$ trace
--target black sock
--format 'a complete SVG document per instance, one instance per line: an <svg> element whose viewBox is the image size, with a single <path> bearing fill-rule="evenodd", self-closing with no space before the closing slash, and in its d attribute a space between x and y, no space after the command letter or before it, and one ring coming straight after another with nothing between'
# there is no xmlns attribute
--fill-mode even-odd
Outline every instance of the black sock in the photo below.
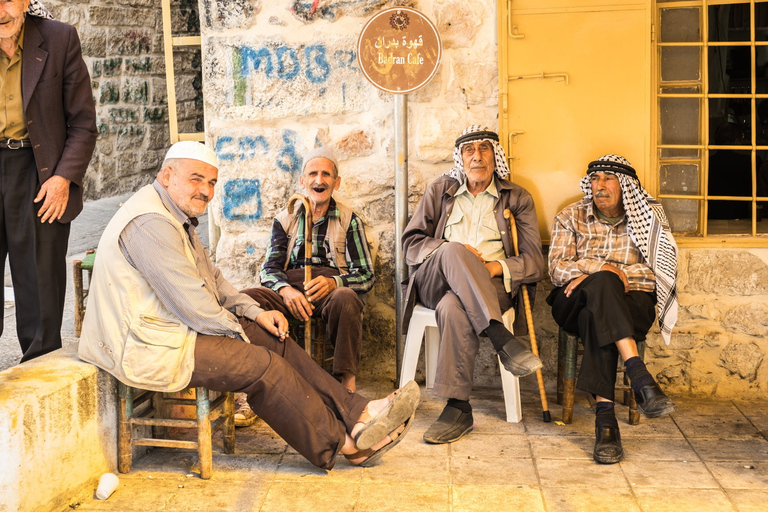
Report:
<svg viewBox="0 0 768 512"><path fill-rule="evenodd" d="M640 357L636 356L630 358L625 361L626 371L630 379L632 388L637 394L641 388L647 385L651 385L655 384L655 381L647 369L645 364Z"/></svg>
<svg viewBox="0 0 768 512"><path fill-rule="evenodd" d="M485 334L489 337L495 350L498 351L510 341L516 340L514 336L502 323L495 320L491 320L489 327L485 330Z"/></svg>
<svg viewBox="0 0 768 512"><path fill-rule="evenodd" d="M609 426L618 427L618 423L616 419L615 412L614 402L601 401L596 403L596 413L595 422L596 426Z"/></svg>
<svg viewBox="0 0 768 512"><path fill-rule="evenodd" d="M461 400L457 399L449 398L446 405L455 408L465 413L470 413L472 409L470 404L468 400Z"/></svg>

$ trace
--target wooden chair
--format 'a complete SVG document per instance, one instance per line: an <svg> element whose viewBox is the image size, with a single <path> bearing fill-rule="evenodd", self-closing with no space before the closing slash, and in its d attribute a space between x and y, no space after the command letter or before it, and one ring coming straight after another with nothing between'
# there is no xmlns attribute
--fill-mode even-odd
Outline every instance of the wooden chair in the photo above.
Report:
<svg viewBox="0 0 768 512"><path fill-rule="evenodd" d="M558 334L558 361L557 384L557 403L563 405L563 416L562 421L569 425L572 421L574 404L575 382L577 371L577 357L582 354L583 350L579 348L580 340L578 336L568 333L561 328ZM629 424L637 426L640 417L633 392L621 358L616 374L623 374L623 378L619 380L618 375L616 389L623 392L623 403L629 407ZM645 342L638 342L637 346L640 357L644 359Z"/></svg>
<svg viewBox="0 0 768 512"><path fill-rule="evenodd" d="M312 327L311 330L311 339L310 354L317 364L329 372L332 371L333 359L333 355L328 356L326 352L328 348L326 340L326 325L322 318L311 318ZM301 346L305 346L304 333L304 322L293 319L289 320L289 329L291 333L291 337Z"/></svg>
<svg viewBox="0 0 768 512"><path fill-rule="evenodd" d="M174 448L194 449L198 451L201 479L210 479L212 475L212 434L216 429L221 427L223 431L223 447L225 453L234 453L235 441L234 408L234 393L223 393L213 401L209 401L209 391L203 387L195 387L195 399L164 397L163 393L143 390L119 383L118 469L122 473L130 472L132 466L133 446L150 446ZM197 441L190 441L149 437L133 438L133 429L138 426L149 426L154 437L154 427L197 428ZM196 419L166 418L157 417L165 410L167 405L196 406ZM157 402L153 403L152 398L157 394ZM143 409L139 406L149 401ZM141 408L143 412L136 412Z"/></svg>
<svg viewBox="0 0 768 512"><path fill-rule="evenodd" d="M74 317L74 324L75 336L79 337L81 334L82 325L85 312L85 303L89 290L91 277L95 261L96 250L88 250L84 259L73 261ZM87 271L88 275L88 288L84 288L83 271Z"/></svg>

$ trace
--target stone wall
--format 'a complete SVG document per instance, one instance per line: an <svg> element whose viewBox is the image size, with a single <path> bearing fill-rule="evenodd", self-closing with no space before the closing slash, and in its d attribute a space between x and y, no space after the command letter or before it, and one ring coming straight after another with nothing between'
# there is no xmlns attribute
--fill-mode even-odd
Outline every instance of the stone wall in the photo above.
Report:
<svg viewBox="0 0 768 512"><path fill-rule="evenodd" d="M367 83L356 63L356 39L367 19L381 8L407 3L421 11L437 25L443 39L444 50L441 67L433 82L408 97L410 202L413 209L428 182L451 167L452 141L466 125L477 123L497 127L497 67L495 2L488 0L468 3L457 0L430 0L411 2L364 0L327 0L319 2L238 0L201 0L202 21L206 136L221 160L218 195L212 210L222 230L217 252L218 265L237 286L254 285L268 240L272 219L297 189L304 154L317 145L335 147L340 159L341 187L336 197L350 206L363 218L375 260L377 280L366 309L363 371L394 374L394 185L393 98Z"/></svg>
<svg viewBox="0 0 768 512"><path fill-rule="evenodd" d="M170 143L169 136L161 4L151 0L43 0L54 18L76 26L82 42L83 55L91 75L94 101L96 105L99 136L95 152L85 178L85 199L107 197L137 190L141 185L151 182ZM181 131L203 131L200 50L183 49L176 52L174 59ZM172 0L174 35L199 35L199 18L196 0Z"/></svg>

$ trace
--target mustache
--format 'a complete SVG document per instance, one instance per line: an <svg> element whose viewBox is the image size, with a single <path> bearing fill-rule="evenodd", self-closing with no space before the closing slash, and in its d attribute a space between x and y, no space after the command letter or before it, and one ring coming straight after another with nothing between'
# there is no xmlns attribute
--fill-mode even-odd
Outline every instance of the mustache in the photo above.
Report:
<svg viewBox="0 0 768 512"><path fill-rule="evenodd" d="M609 197L609 195L607 192L599 191L594 194L594 197L598 198L605 197Z"/></svg>
<svg viewBox="0 0 768 512"><path fill-rule="evenodd" d="M207 202L210 200L209 196L201 194L197 194L191 199L200 199L206 202Z"/></svg>

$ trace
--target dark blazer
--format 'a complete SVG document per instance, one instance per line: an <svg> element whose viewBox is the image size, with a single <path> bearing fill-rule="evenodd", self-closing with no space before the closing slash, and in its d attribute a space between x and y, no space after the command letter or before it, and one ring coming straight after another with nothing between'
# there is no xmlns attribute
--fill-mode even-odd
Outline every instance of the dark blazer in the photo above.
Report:
<svg viewBox="0 0 768 512"><path fill-rule="evenodd" d="M53 175L59 175L71 180L68 204L60 222L65 223L72 221L82 210L82 195L83 179L94 150L97 136L95 107L91 90L90 77L82 57L80 41L75 27L61 22L27 15L25 23L22 58L22 92L25 116L41 185Z"/></svg>

